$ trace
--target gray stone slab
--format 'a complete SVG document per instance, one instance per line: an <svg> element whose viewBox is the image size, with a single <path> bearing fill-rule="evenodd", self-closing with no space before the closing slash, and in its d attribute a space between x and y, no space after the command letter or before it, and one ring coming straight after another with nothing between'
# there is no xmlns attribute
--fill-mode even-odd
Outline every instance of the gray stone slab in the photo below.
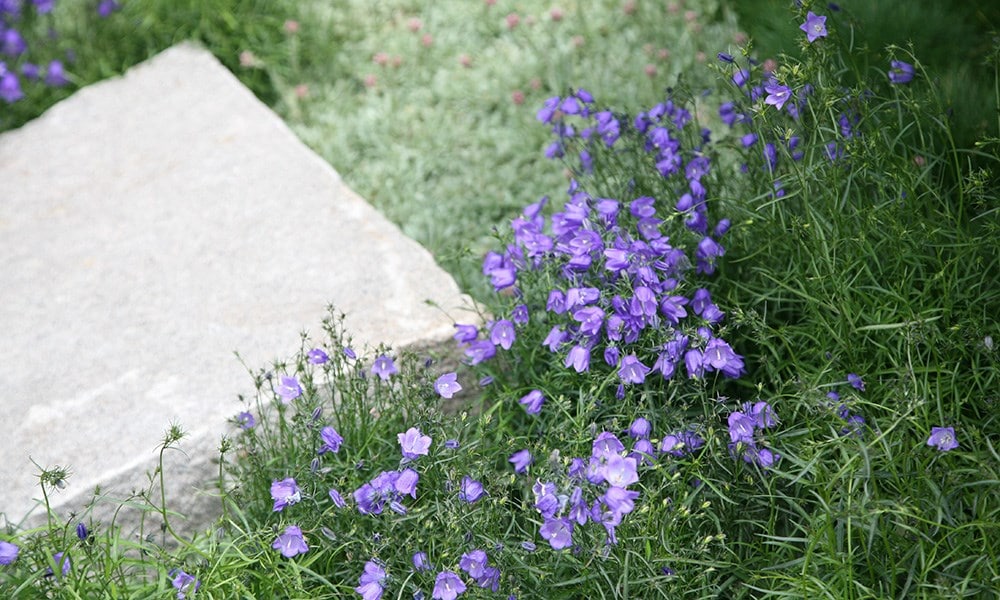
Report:
<svg viewBox="0 0 1000 600"><path fill-rule="evenodd" d="M0 404L4 435L0 450L0 511L16 523L40 498L35 466L69 465L74 475L54 501L63 512L80 509L98 483L123 493L145 485L158 441L173 420L190 431L168 473L174 509L194 512L191 487L205 487L220 436L233 428L225 421L241 409L236 395L252 393L252 381L233 351L255 368L289 357L298 348L300 331L317 334L329 303L347 313L346 327L360 345L384 342L398 346L446 341L471 304L426 250L408 238L347 187L336 172L295 137L285 124L206 51L187 44L174 47L116 79L84 88L21 129L0 136ZM426 304L432 301L453 315Z"/></svg>

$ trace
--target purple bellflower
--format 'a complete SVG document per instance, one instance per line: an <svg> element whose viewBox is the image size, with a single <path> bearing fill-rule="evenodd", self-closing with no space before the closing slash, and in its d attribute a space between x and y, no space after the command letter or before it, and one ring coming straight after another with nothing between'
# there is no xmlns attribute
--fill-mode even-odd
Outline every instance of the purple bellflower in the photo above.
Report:
<svg viewBox="0 0 1000 600"><path fill-rule="evenodd" d="M775 106L779 111L792 96L792 91L790 87L775 83L766 84L764 89L768 94L764 101L766 104Z"/></svg>
<svg viewBox="0 0 1000 600"><path fill-rule="evenodd" d="M331 426L327 426L322 429L320 433L323 444L318 450L318 454L323 454L327 452L337 453L339 450L344 440L336 430Z"/></svg>
<svg viewBox="0 0 1000 600"><path fill-rule="evenodd" d="M932 427L931 434L926 442L928 446L935 447L942 452L949 451L958 447L958 443L955 436L955 431L953 427Z"/></svg>
<svg viewBox="0 0 1000 600"><path fill-rule="evenodd" d="M467 476L463 476L459 493L459 498L465 502L471 504L477 502L485 493L482 483Z"/></svg>
<svg viewBox="0 0 1000 600"><path fill-rule="evenodd" d="M273 512L279 512L288 506L293 505L301 501L301 491L296 482L293 478L285 478L287 479L273 481L270 490L271 496L274 501L273 508Z"/></svg>
<svg viewBox="0 0 1000 600"><path fill-rule="evenodd" d="M821 16L809 11L805 22L801 24L799 28L806 33L808 43L813 43L817 38L826 37L828 33L825 24L826 20L826 16Z"/></svg>
<svg viewBox="0 0 1000 600"><path fill-rule="evenodd" d="M291 558L299 554L307 552L309 548L303 536L301 529L298 526L288 525L284 532L277 537L272 544L272 548L278 550L286 558Z"/></svg>
<svg viewBox="0 0 1000 600"><path fill-rule="evenodd" d="M12 543L0 540L0 565L8 565L13 563L17 558L19 554L19 547Z"/></svg>
<svg viewBox="0 0 1000 600"><path fill-rule="evenodd" d="M283 404L287 404L293 400L301 396L303 391L299 382L295 377L282 376L275 390L280 397Z"/></svg>
<svg viewBox="0 0 1000 600"><path fill-rule="evenodd" d="M913 65L899 60L892 60L890 64L891 68L888 73L889 80L893 84L899 85L908 83L913 79L915 72Z"/></svg>
<svg viewBox="0 0 1000 600"><path fill-rule="evenodd" d="M378 563L373 560L365 562L363 574L359 577L359 585L353 589L362 596L363 600L379 600L383 594L384 588L384 583L387 577L385 569Z"/></svg>
<svg viewBox="0 0 1000 600"><path fill-rule="evenodd" d="M399 372L392 358L385 355L381 355L375 359L372 367L371 372L379 377L383 381L388 381L391 376Z"/></svg>
<svg viewBox="0 0 1000 600"><path fill-rule="evenodd" d="M412 427L405 432L397 434L397 438L401 448L403 457L408 459L413 460L422 455L427 455L432 439L428 436L422 434L419 429Z"/></svg>
<svg viewBox="0 0 1000 600"><path fill-rule="evenodd" d="M236 423L244 430L249 430L254 428L256 424L256 420L252 413L244 411L239 413L236 417Z"/></svg>
<svg viewBox="0 0 1000 600"><path fill-rule="evenodd" d="M337 508L344 508L346 505L346 503L339 491L332 487L329 491L329 496L331 500Z"/></svg>
<svg viewBox="0 0 1000 600"><path fill-rule="evenodd" d="M61 87L70 83L66 77L64 67L61 61L54 60L49 63L46 71L46 75L44 80L46 84L52 87Z"/></svg>
<svg viewBox="0 0 1000 600"><path fill-rule="evenodd" d="M432 600L455 600L458 596L466 591L466 586L459 576L453 572L449 571L441 571L436 577L435 584L432 593Z"/></svg>
<svg viewBox="0 0 1000 600"><path fill-rule="evenodd" d="M572 545L572 530L573 526L572 522L564 518L548 518L541 527L539 531L540 535L549 542L551 547L555 550L559 550L567 548Z"/></svg>
<svg viewBox="0 0 1000 600"><path fill-rule="evenodd" d="M457 374L453 372L441 375L434 383L434 388L437 393L444 398L448 399L452 398L454 394L462 390L462 386L457 381Z"/></svg>
<svg viewBox="0 0 1000 600"><path fill-rule="evenodd" d="M533 457L528 449L523 449L513 454L508 460L514 467L516 473L524 473L533 461Z"/></svg>
<svg viewBox="0 0 1000 600"><path fill-rule="evenodd" d="M527 413L532 415L539 414L545 401L545 397L540 390L535 389L530 392L520 399L519 403L524 406Z"/></svg>
<svg viewBox="0 0 1000 600"><path fill-rule="evenodd" d="M326 362L330 359L326 352L318 348L313 348L308 354L308 363L316 365L327 363Z"/></svg>
<svg viewBox="0 0 1000 600"><path fill-rule="evenodd" d="M184 600L188 593L194 594L201 586L201 582L191 575L180 569L172 569L169 574L172 578L171 582L173 587L178 590L176 596L178 600Z"/></svg>

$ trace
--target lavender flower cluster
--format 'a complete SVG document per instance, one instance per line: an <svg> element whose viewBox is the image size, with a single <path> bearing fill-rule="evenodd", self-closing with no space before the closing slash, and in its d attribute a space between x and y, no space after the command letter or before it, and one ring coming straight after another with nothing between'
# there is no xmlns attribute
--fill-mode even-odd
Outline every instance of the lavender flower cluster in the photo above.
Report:
<svg viewBox="0 0 1000 600"><path fill-rule="evenodd" d="M50 60L44 69L29 59L29 46L22 33L22 22L29 17L27 3L20 0L0 0L0 55L6 58L0 60L0 97L6 104L12 104L24 98L25 94L22 87L22 79L29 82L41 82L50 87L62 87L69 83L63 61L56 59ZM56 0L31 0L30 4L36 15L48 15L55 9ZM98 13L103 19L119 8L119 4L114 0L101 0L98 6ZM55 37L55 31L50 29L50 37Z"/></svg>
<svg viewBox="0 0 1000 600"><path fill-rule="evenodd" d="M413 466L421 458L429 455L434 440L415 426L396 435L401 457L399 470L383 470L355 490L351 496L360 515L382 515L386 508L400 515L407 515L406 499L416 500L420 474ZM465 573L472 584L496 592L500 584L500 569L490 564L486 551L474 549L463 554L458 566L460 571ZM355 591L367 600L377 600L382 597L390 577L383 562L373 558L366 562ZM303 491L293 477L272 481L270 489L274 512L281 512L303 501ZM298 525L287 525L271 544L284 558L293 558L310 550L303 531ZM456 571L444 569L437 573L431 599L453 600L466 591L468 585ZM334 427L328 425L319 429L318 456L340 453L345 440ZM487 494L483 483L467 475L462 478L456 496L459 501L467 505L474 504ZM296 377L282 376L274 391L279 402L284 405L300 398L303 392L302 386ZM373 363L370 373L387 382L399 371L393 358L382 353ZM434 383L434 389L442 397L448 398L461 389L456 373L444 373ZM433 570L426 553L418 550L413 556L413 569L418 572ZM348 503L338 489L330 488L328 494L331 501L337 509L346 508ZM250 413L242 413L235 421L245 430L252 429L256 421ZM324 364L329 358L323 350L315 349L309 352L310 364ZM457 440L447 440L443 447L456 450L459 446ZM356 358L353 352L345 347L345 356ZM192 580L183 582L190 586Z"/></svg>
<svg viewBox="0 0 1000 600"><path fill-rule="evenodd" d="M725 250L720 241L731 223L724 218L709 232L707 180L713 164L706 147L709 132L697 133L694 147L685 148L683 132L693 122L689 112L669 99L638 115L624 131L621 119L609 111L597 111L591 94L581 89L566 97L549 98L537 118L550 126L557 139L545 152L551 157L562 157L572 147L578 147L582 168L587 171L598 148L614 149L624 135L639 140L643 152L670 192L658 197L643 195L626 200L590 195L576 179L571 182L563 209L546 218L543 214L547 197L528 206L512 223L513 241L504 251L487 253L482 270L497 292L507 291L522 301L488 325L482 336L475 326L457 324L455 337L473 366L495 357L498 348L509 351L532 318L551 326L543 344L567 368L579 373L590 371L595 353L619 373L618 397L624 397L626 386L643 384L651 373L670 381L682 365L689 378L702 378L715 371L734 379L745 373L743 359L716 331L725 315L712 300L708 288L694 286L693 275L712 275ZM538 280L551 282L544 299L536 293ZM683 222L678 231L667 231L674 222ZM579 135L571 121L583 121Z"/></svg>
<svg viewBox="0 0 1000 600"><path fill-rule="evenodd" d="M649 431L648 422L633 424L632 431L636 436L631 453L626 455L624 444L612 433L604 432L597 435L592 445L591 455L586 458L573 458L563 478L558 481L537 481L532 487L535 501L534 506L543 519L539 534L555 551L572 547L574 528L593 523L603 526L606 532L608 545L617 544L616 530L625 516L633 511L640 493L628 487L639 482L638 466L652 461L653 447L647 436Z"/></svg>
<svg viewBox="0 0 1000 600"><path fill-rule="evenodd" d="M786 195L780 172L780 157L785 156L795 162L803 160L804 153L801 148L802 138L795 133L814 90L810 83L805 83L796 90L778 78L775 62L769 60L757 72L760 78L754 82L753 67L759 64L751 59L746 67L737 65L737 61L731 54L719 53L718 60L725 65L733 65L731 81L742 93L748 105L738 101L726 102L720 105L718 113L723 122L731 128L742 126L745 131L739 139L743 147L749 149L760 145L762 168L773 177L774 197L780 198ZM843 97L837 107L837 121L839 136L827 142L824 148L825 157L831 162L846 165L849 154L848 143L860 134L857 130L865 93L859 98ZM763 104L788 117L789 121L773 128L774 134L767 140L754 132L751 106L763 100ZM808 44L821 43L829 34L826 24L827 17L810 11L799 28L806 33ZM894 58L886 75L891 85L904 85L910 83L915 75L914 65ZM742 168L745 173L750 167L744 162ZM785 152L778 151L783 147Z"/></svg>

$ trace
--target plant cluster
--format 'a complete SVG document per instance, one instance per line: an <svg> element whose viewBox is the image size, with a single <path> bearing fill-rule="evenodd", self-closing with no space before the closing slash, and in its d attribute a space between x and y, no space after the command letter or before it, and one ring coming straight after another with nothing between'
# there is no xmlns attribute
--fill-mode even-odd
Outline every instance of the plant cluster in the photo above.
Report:
<svg viewBox="0 0 1000 600"><path fill-rule="evenodd" d="M38 62L45 51L51 52L52 40L58 36L50 15L56 7L56 0L33 0L29 3L18 0L9 0L0 4L0 52L4 57L0 62L0 99L9 105L22 100L26 95L24 86L46 86L57 88L70 84L63 58L50 58L43 67ZM105 19L120 6L114 0L101 0L96 9L99 16ZM29 43L34 34L47 27L46 43ZM66 58L72 60L74 56L73 50L66 50ZM34 91L29 87L28 94Z"/></svg>
<svg viewBox="0 0 1000 600"><path fill-rule="evenodd" d="M113 546L114 524L94 543L96 523L50 527L34 538L5 537L0 544L0 589L41 596L68 589L97 594L129 588L186 597L406 597L438 599L535 597L983 597L1000 583L995 540L1000 514L994 400L998 379L993 338L1000 297L988 274L1000 266L988 173L967 171L920 61L903 51L858 86L844 86L847 23L807 1L796 12L805 59L760 64L749 49L718 53L719 89L702 95L679 86L638 114L600 105L589 90L576 87L545 100L536 117L553 136L543 153L571 173L566 201L556 209L544 198L525 207L481 264L492 291L487 318L454 326L464 367L387 348L357 353L335 314L325 321L323 341L306 338L294 359L253 373L258 395L232 420L237 433L222 445L224 509L218 532L154 554L157 560L130 562ZM448 400L469 401L456 411L442 408ZM43 490L65 476L43 475ZM164 450L182 437L172 430Z"/></svg>

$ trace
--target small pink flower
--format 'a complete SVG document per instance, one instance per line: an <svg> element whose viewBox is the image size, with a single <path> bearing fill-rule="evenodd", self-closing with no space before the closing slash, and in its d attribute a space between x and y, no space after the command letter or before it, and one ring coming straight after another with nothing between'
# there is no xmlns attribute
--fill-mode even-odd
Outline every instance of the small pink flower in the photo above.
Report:
<svg viewBox="0 0 1000 600"><path fill-rule="evenodd" d="M496 0L484 0L486 6L491 7L495 5L496 4Z"/></svg>
<svg viewBox="0 0 1000 600"><path fill-rule="evenodd" d="M644 72L648 78L654 78L657 74L657 69L655 65L650 63L651 64L646 64L644 68Z"/></svg>
<svg viewBox="0 0 1000 600"><path fill-rule="evenodd" d="M749 40L747 33L739 31L734 34L733 39L734 43L741 46L745 44Z"/></svg>
<svg viewBox="0 0 1000 600"><path fill-rule="evenodd" d="M697 62L701 63L705 63L707 59L707 55L704 51L700 51L698 52L697 52L695 57Z"/></svg>
<svg viewBox="0 0 1000 600"><path fill-rule="evenodd" d="M397 68L402 65L403 59L400 55L393 55L391 58L390 63L393 68Z"/></svg>
<svg viewBox="0 0 1000 600"><path fill-rule="evenodd" d="M298 33L300 29L300 24L298 21L290 19L285 21L283 27L285 32L290 35L293 35Z"/></svg>
<svg viewBox="0 0 1000 600"><path fill-rule="evenodd" d="M423 24L420 18L415 17L411 17L407 22L407 27L410 31L415 33L421 29Z"/></svg>
<svg viewBox="0 0 1000 600"><path fill-rule="evenodd" d="M775 72L778 66L776 60L771 58L767 58L763 63L762 67L763 71L767 73L771 73Z"/></svg>
<svg viewBox="0 0 1000 600"><path fill-rule="evenodd" d="M433 35L426 33L421 36L421 44L425 47L431 47L433 44Z"/></svg>
<svg viewBox="0 0 1000 600"><path fill-rule="evenodd" d="M523 104L525 100L525 94L520 90L514 90L511 95L511 98L514 104L519 106Z"/></svg>
<svg viewBox="0 0 1000 600"><path fill-rule="evenodd" d="M463 67L467 68L471 67L472 63L472 58L468 55L463 53L459 57L459 62Z"/></svg>
<svg viewBox="0 0 1000 600"><path fill-rule="evenodd" d="M584 37L580 35L573 36L572 41L575 48L580 48L584 45L585 41Z"/></svg>
<svg viewBox="0 0 1000 600"><path fill-rule="evenodd" d="M309 96L309 89L308 85L304 84L299 84L295 86L294 91L297 98L301 99L305 98Z"/></svg>
<svg viewBox="0 0 1000 600"><path fill-rule="evenodd" d="M564 16L563 12L559 7L554 7L550 9L550 17L552 21L557 22L562 20Z"/></svg>
<svg viewBox="0 0 1000 600"><path fill-rule="evenodd" d="M681 9L681 5L677 2L671 2L667 4L667 9L670 14L675 14L679 13Z"/></svg>
<svg viewBox="0 0 1000 600"><path fill-rule="evenodd" d="M363 82L365 87L370 89L375 87L378 82L377 76L369 73L364 76Z"/></svg>
<svg viewBox="0 0 1000 600"><path fill-rule="evenodd" d="M376 64L381 66L385 66L389 61L389 55L384 52L376 52L373 56L372 60Z"/></svg>
<svg viewBox="0 0 1000 600"><path fill-rule="evenodd" d="M506 25L509 30L512 30L517 27L520 22L520 16L516 13L509 13L505 19Z"/></svg>
<svg viewBox="0 0 1000 600"><path fill-rule="evenodd" d="M670 56L670 52L667 48L662 48L657 51L657 58L663 61L669 60Z"/></svg>
<svg viewBox="0 0 1000 600"><path fill-rule="evenodd" d="M245 50L240 53L239 57L239 61L241 66L247 68L251 68L259 66L259 61L252 51Z"/></svg>
<svg viewBox="0 0 1000 600"><path fill-rule="evenodd" d="M542 84L540 79L536 77L537 78L532 78L529 82L529 87L533 90L537 91L541 88Z"/></svg>
<svg viewBox="0 0 1000 600"><path fill-rule="evenodd" d="M627 0L623 4L622 8L623 12L627 15L633 15L636 11L637 7L637 3L633 0Z"/></svg>

